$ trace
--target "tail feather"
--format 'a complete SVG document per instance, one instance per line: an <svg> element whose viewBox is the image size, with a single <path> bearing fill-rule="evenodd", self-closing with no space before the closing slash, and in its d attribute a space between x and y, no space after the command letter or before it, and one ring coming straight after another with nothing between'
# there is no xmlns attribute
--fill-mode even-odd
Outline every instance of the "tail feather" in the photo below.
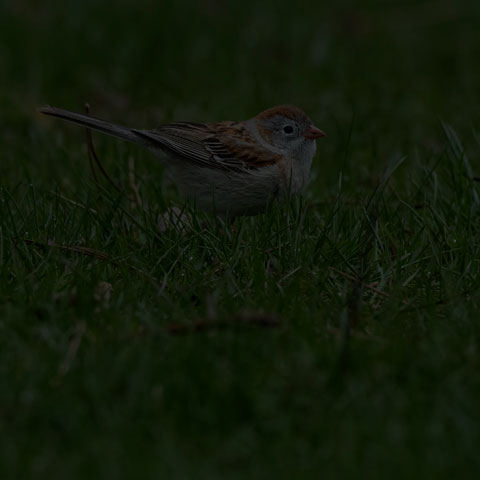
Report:
<svg viewBox="0 0 480 480"><path fill-rule="evenodd" d="M46 106L39 109L40 112L44 114L53 116L97 130L113 136L119 137L124 139L145 146L153 143L146 138L136 133L130 128L117 125L86 115L48 106Z"/></svg>

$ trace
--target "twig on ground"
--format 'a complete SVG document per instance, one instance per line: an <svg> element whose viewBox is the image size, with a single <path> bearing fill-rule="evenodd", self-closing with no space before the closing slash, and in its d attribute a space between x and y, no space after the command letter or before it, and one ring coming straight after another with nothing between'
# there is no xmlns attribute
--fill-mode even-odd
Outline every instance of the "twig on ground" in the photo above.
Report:
<svg viewBox="0 0 480 480"><path fill-rule="evenodd" d="M45 249L49 247L57 248L63 250L71 251L95 258L99 260L108 260L108 254L102 251L92 249L88 247L79 246L61 245L55 243L49 240L47 243L38 242L34 240L28 239L23 239L24 243Z"/></svg>
<svg viewBox="0 0 480 480"><path fill-rule="evenodd" d="M173 323L167 326L168 333L178 335L184 335L192 333L198 333L235 328L239 326L244 327L275 328L279 328L282 324L281 319L275 315L259 312L242 312L232 316L230 320L213 320L204 318L187 324L179 323Z"/></svg>
<svg viewBox="0 0 480 480"><path fill-rule="evenodd" d="M57 244L51 241L44 243L29 239L22 239L28 245L33 245L40 248L46 249L50 247L81 254L103 261L106 261L110 259L109 255L105 252L82 246L68 245L63 245ZM163 292L165 288L165 278L161 285L160 285L157 278L130 264L125 264L129 269L146 277L151 281ZM116 266L120 266L119 262L114 260L110 260L112 265Z"/></svg>
<svg viewBox="0 0 480 480"><path fill-rule="evenodd" d="M86 129L86 136L88 156L90 168L92 175L97 186L99 186L99 182L97 174L95 168L94 158L91 154L91 149L94 151L92 138L91 133L91 129L87 128ZM85 112L88 116L90 108L90 107L89 103L85 103L84 108L85 108Z"/></svg>
<svg viewBox="0 0 480 480"><path fill-rule="evenodd" d="M368 289L381 296L388 298L390 297L390 294L381 290L377 288L372 284L368 284L360 281L360 280L353 276L336 268L332 266L328 266L329 271L334 272L353 282L360 282L364 288ZM409 305L408 301L402 298L401 302L405 305Z"/></svg>
<svg viewBox="0 0 480 480"><path fill-rule="evenodd" d="M336 268L332 266L329 266L328 269L332 272L334 272L344 277L345 278L354 282L359 282L360 280L353 276ZM363 287L364 287L380 295L385 297L389 297L390 295L386 292L380 290L371 284L366 284L368 283L361 282Z"/></svg>
<svg viewBox="0 0 480 480"><path fill-rule="evenodd" d="M132 210L142 207L142 200L140 196L138 186L135 181L135 161L133 156L129 156L129 181L130 191L129 196L130 206Z"/></svg>
<svg viewBox="0 0 480 480"><path fill-rule="evenodd" d="M109 176L104 168L97 155L94 147L90 128L86 128L87 147L90 165L94 179L97 185L100 186L95 170L95 164L97 165L100 171L106 179L114 189L121 193L122 191ZM85 108L86 114L89 114L90 107L88 103L85 103Z"/></svg>

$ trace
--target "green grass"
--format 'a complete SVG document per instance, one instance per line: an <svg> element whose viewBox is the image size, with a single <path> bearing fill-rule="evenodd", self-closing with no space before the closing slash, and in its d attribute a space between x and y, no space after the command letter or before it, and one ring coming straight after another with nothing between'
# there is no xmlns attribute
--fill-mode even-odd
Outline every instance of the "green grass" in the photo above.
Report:
<svg viewBox="0 0 480 480"><path fill-rule="evenodd" d="M480 9L477 1L451 2L343 2L341 6L286 2L243 2L228 7L222 2L123 2L111 8L94 1L34 4L26 1L4 1L0 10L0 478L196 478L476 478L480 472L480 315L480 109ZM89 170L84 130L39 116L34 109L44 103L81 111L88 100L95 115L141 128L175 120L244 119L275 103L298 103L329 136L321 140L306 194L256 217L236 219L234 226L192 210L193 226L186 232L157 230L158 215L181 200L164 178L160 162L141 149L95 133L95 147L110 176L125 192L118 194L103 178L97 187ZM130 205L129 160L133 158L142 207Z"/></svg>

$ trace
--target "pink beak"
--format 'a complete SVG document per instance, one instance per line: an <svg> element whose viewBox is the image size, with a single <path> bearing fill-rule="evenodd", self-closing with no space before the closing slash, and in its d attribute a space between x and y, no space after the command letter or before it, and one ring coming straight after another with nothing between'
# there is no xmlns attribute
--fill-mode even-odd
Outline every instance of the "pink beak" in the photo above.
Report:
<svg viewBox="0 0 480 480"><path fill-rule="evenodd" d="M324 132L313 125L311 125L306 131L303 136L307 139L315 139L323 137L326 135Z"/></svg>

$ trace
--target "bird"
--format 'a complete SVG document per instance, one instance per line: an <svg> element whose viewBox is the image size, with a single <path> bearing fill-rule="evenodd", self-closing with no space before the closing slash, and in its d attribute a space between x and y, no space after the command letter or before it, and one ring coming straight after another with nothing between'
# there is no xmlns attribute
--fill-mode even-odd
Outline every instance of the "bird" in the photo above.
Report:
<svg viewBox="0 0 480 480"><path fill-rule="evenodd" d="M156 156L163 159L167 171L184 196L193 200L196 205L221 217L233 217L263 213L274 200L280 201L303 190L307 183L313 158L316 152L316 140L325 136L324 132L315 126L305 112L293 105L279 105L267 109L246 121L224 121L208 123L180 122L165 124L151 130L145 130L121 126L87 115L49 106L38 109L41 113L66 120L143 146Z"/></svg>

